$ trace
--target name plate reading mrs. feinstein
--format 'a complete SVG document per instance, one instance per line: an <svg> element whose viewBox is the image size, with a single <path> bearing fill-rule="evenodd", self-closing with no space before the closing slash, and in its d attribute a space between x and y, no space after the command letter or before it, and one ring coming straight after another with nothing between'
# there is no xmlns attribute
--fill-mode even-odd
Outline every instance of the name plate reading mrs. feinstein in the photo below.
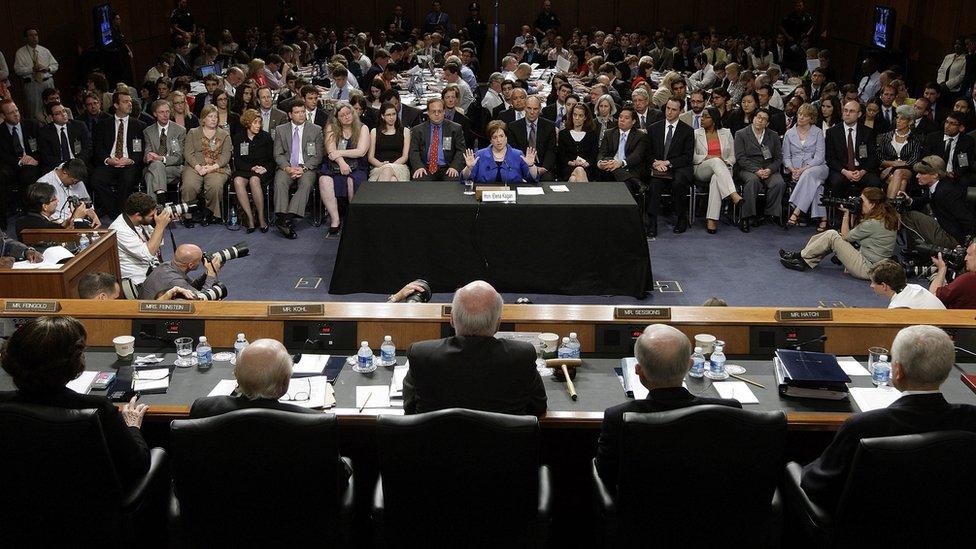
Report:
<svg viewBox="0 0 976 549"><path fill-rule="evenodd" d="M832 309L804 309L800 310L777 310L776 315L776 320L780 322L807 321L833 321Z"/></svg>
<svg viewBox="0 0 976 549"><path fill-rule="evenodd" d="M482 193L481 198L482 202L492 202L513 203L517 203L517 192L513 190L506 191L486 191Z"/></svg>
<svg viewBox="0 0 976 549"><path fill-rule="evenodd" d="M671 318L671 311L670 307L614 307L614 319L632 319L667 320Z"/></svg>
<svg viewBox="0 0 976 549"><path fill-rule="evenodd" d="M268 316L320 316L324 315L324 304L304 303L298 303L296 304L282 304L268 305Z"/></svg>
<svg viewBox="0 0 976 549"><path fill-rule="evenodd" d="M188 314L195 312L195 308L192 303L174 302L139 302L139 313L161 313Z"/></svg>
<svg viewBox="0 0 976 549"><path fill-rule="evenodd" d="M53 300L6 300L4 307L4 312L26 312L53 313L60 311L60 302Z"/></svg>

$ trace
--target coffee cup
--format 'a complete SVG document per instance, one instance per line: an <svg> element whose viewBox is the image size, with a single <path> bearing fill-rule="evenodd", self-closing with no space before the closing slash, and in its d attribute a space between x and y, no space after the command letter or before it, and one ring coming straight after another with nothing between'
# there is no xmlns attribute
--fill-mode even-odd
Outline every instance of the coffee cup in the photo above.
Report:
<svg viewBox="0 0 976 549"><path fill-rule="evenodd" d="M703 354L710 354L714 349L716 341L716 336L709 334L695 334L695 347L701 347Z"/></svg>
<svg viewBox="0 0 976 549"><path fill-rule="evenodd" d="M543 333L538 336L543 346L543 358L555 358L557 353L558 346L560 339L558 334L552 333Z"/></svg>
<svg viewBox="0 0 976 549"><path fill-rule="evenodd" d="M129 362L132 361L134 353L134 347L135 337L128 335L116 336L113 340L118 360Z"/></svg>

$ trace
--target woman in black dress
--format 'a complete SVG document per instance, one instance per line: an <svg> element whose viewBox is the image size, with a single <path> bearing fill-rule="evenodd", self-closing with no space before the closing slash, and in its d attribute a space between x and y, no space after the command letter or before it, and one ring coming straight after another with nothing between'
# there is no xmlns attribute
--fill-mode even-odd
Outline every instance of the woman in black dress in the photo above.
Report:
<svg viewBox="0 0 976 549"><path fill-rule="evenodd" d="M740 107L730 112L722 122L722 126L729 129L733 136L740 130L752 124L752 119L759 106L758 95L753 91L744 94L741 100Z"/></svg>
<svg viewBox="0 0 976 549"><path fill-rule="evenodd" d="M397 109L392 102L384 102L379 109L379 121L377 127L370 131L370 146L367 159L371 167L369 181L410 181L410 172L407 163L409 158L410 142L410 132L404 129L401 125L397 115Z"/></svg>
<svg viewBox="0 0 976 549"><path fill-rule="evenodd" d="M258 217L261 232L268 232L268 227L264 210L264 189L269 183L275 171L275 165L273 153L273 140L270 134L262 130L262 121L259 111L252 109L246 109L239 119L245 130L231 135L234 144L233 157L234 170L232 174L236 197L247 218L247 233L253 233L255 229L254 219L248 196L248 189L253 198Z"/></svg>
<svg viewBox="0 0 976 549"><path fill-rule="evenodd" d="M582 103L577 103L573 108L565 129L559 132L557 154L557 170L560 180L572 182L584 182L592 179L595 167L599 144L598 139L598 133L588 106Z"/></svg>

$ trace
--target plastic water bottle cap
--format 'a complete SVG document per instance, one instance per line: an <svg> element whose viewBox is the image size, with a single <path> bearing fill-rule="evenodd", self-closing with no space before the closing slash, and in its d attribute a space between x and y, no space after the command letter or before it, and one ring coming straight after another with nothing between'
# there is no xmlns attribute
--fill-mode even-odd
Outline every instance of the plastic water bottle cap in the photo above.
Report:
<svg viewBox="0 0 976 549"><path fill-rule="evenodd" d="M361 347L368 347L368 342L366 341L362 341L361 343Z"/></svg>
<svg viewBox="0 0 976 549"><path fill-rule="evenodd" d="M201 343L205 343L207 340L208 339L204 336L200 336L199 338L199 342Z"/></svg>
<svg viewBox="0 0 976 549"><path fill-rule="evenodd" d="M569 337L563 337L562 339L562 343L564 343L564 344L569 342Z"/></svg>
<svg viewBox="0 0 976 549"><path fill-rule="evenodd" d="M387 335L383 337L385 342L389 342L393 340L392 339L391 336Z"/></svg>
<svg viewBox="0 0 976 549"><path fill-rule="evenodd" d="M700 347L695 347L694 349L694 353L702 353L702 348Z"/></svg>
<svg viewBox="0 0 976 549"><path fill-rule="evenodd" d="M238 340L244 340L245 338L245 337L244 333L238 333L237 336Z"/></svg>
<svg viewBox="0 0 976 549"><path fill-rule="evenodd" d="M879 360L883 362L887 362L888 358L888 356L886 355L881 355Z"/></svg>
<svg viewBox="0 0 976 549"><path fill-rule="evenodd" d="M577 337L577 333L573 332L571 332L569 336L572 339L576 339Z"/></svg>

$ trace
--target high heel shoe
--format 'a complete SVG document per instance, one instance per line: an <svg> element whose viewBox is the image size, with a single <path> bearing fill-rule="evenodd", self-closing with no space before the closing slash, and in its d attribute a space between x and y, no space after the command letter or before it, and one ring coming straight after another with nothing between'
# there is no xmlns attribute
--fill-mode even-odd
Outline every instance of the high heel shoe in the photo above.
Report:
<svg viewBox="0 0 976 549"><path fill-rule="evenodd" d="M342 227L341 222L339 226L333 227L330 226L328 229L328 235L331 236L337 235L341 230Z"/></svg>
<svg viewBox="0 0 976 549"><path fill-rule="evenodd" d="M259 228L260 232L265 233L267 233L269 230L269 226L265 225Z"/></svg>
<svg viewBox="0 0 976 549"><path fill-rule="evenodd" d="M255 227L254 226L253 221L249 222L248 221L248 225L246 229L246 234L251 234L255 231Z"/></svg>
<svg viewBox="0 0 976 549"><path fill-rule="evenodd" d="M717 232L717 224L715 221L711 220L707 220L706 226L706 230L708 234L716 234Z"/></svg>
<svg viewBox="0 0 976 549"><path fill-rule="evenodd" d="M790 216L785 226L787 230L791 228L796 227L798 222L798 214L795 213L791 215Z"/></svg>

